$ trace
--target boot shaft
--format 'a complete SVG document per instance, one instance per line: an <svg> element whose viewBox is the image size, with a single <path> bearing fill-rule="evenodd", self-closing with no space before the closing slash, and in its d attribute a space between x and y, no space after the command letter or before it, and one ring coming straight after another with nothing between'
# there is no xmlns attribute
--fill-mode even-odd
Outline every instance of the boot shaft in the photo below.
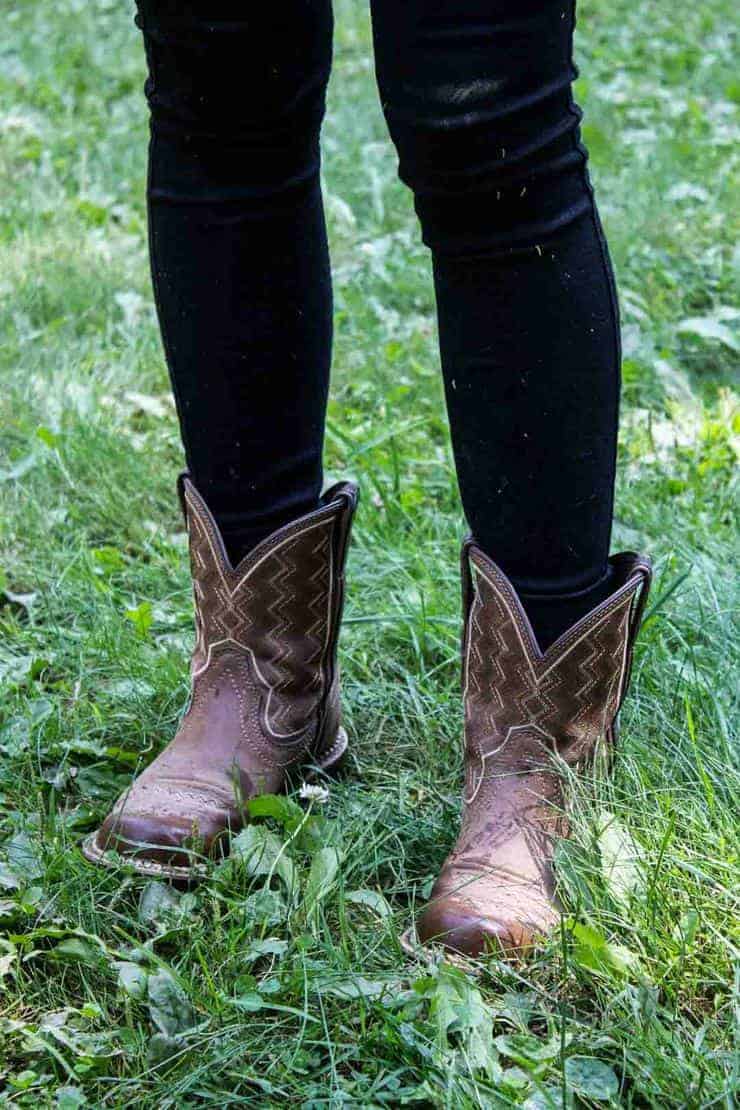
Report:
<svg viewBox="0 0 740 1110"><path fill-rule="evenodd" d="M232 568L213 515L187 475L180 479L180 492L188 528L196 623L196 641L191 663L194 701L223 657L246 659L265 693L261 722L266 734L279 743L297 738L332 688L336 663L336 649L344 595L344 568L350 528L357 501L357 488L351 483L341 483L329 490L316 511L288 524L265 539Z"/></svg>
<svg viewBox="0 0 740 1110"><path fill-rule="evenodd" d="M611 595L542 653L517 594L502 571L470 539L464 546L462 555L465 623L463 641L463 671L466 761L468 772L467 801L472 801L484 776L541 769L552 754L575 766L590 757L601 737L610 737L629 681L633 644L650 584L651 568L648 559L629 552L612 558L616 587Z"/></svg>

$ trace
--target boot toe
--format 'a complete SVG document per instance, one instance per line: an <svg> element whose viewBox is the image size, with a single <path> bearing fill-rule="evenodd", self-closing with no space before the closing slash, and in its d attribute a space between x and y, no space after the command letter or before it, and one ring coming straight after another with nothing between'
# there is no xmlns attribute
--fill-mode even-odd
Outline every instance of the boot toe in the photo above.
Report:
<svg viewBox="0 0 740 1110"><path fill-rule="evenodd" d="M233 815L222 806L214 806L213 799L204 796L200 804L178 813L163 812L164 806L146 806L141 799L136 805L131 798L116 807L103 823L93 841L93 852L97 855L113 850L137 863L159 865L165 867L188 868L201 861L204 857L217 855L226 833L235 827Z"/></svg>
<svg viewBox="0 0 740 1110"><path fill-rule="evenodd" d="M195 851L187 846L192 842L205 840L196 827L178 819L141 815L110 815L103 824L94 841L99 852L114 850L122 856L181 867L190 866L194 861ZM212 842L218 834L215 829L209 838Z"/></svg>
<svg viewBox="0 0 740 1110"><path fill-rule="evenodd" d="M422 943L434 942L455 953L475 957L491 952L507 953L527 950L534 942L534 930L524 922L502 915L498 917L481 912L474 906L463 901L450 898L441 898L428 904L420 916L417 925L418 936Z"/></svg>

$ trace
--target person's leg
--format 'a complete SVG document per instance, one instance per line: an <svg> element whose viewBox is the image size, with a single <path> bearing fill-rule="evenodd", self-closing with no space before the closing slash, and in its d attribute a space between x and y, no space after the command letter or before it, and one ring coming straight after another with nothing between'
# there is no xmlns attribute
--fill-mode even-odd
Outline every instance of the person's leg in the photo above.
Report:
<svg viewBox="0 0 740 1110"><path fill-rule="evenodd" d="M153 116L149 191L153 273L162 329L191 472L179 484L188 530L197 633L191 661L191 697L173 740L130 784L83 850L89 861L106 864L113 848L143 873L189 882L202 873L203 857L218 857L247 818L247 801L257 794L282 791L290 773L308 765L328 770L342 759L348 742L341 718L336 650L344 596L344 565L358 490L351 482L338 482L320 498L321 450L329 364L331 305L326 239L318 182L318 136L330 59L331 15L328 0L293 0L272 7L229 0L137 0L152 74L147 89Z"/></svg>
<svg viewBox="0 0 740 1110"><path fill-rule="evenodd" d="M332 18L330 0L289 0L281 4L246 4L241 0L137 0L138 23L144 34L149 65L147 93L152 117L148 194L152 272L161 328L191 477L214 514L233 563L283 523L316 508L322 482L322 447L330 361L332 302L327 243L319 181L319 133L331 60Z"/></svg>
<svg viewBox="0 0 740 1110"><path fill-rule="evenodd" d="M444 376L463 503L475 536L463 545L463 673L465 786L461 830L417 922L418 937L476 957L490 948L522 950L556 926L560 916L553 849L566 832L563 765L581 769L614 739L616 719L629 682L631 653L650 583L650 561L631 552L609 557L619 386L618 320L613 281L578 139L578 113L571 98L573 8L550 0L373 0L378 76L384 107L400 156L400 174L413 188L425 240L433 250ZM577 632L557 638L582 617Z"/></svg>
<svg viewBox="0 0 740 1110"><path fill-rule="evenodd" d="M413 189L424 240L432 248L443 369L455 457L464 509L477 542L508 574L521 597L543 648L611 591L607 565L611 525L619 393L619 350L617 306L611 269L586 170L586 154L579 140L579 114L571 96L573 0L469 0L455 4L441 0L372 0L376 65L383 108L399 155L401 178Z"/></svg>

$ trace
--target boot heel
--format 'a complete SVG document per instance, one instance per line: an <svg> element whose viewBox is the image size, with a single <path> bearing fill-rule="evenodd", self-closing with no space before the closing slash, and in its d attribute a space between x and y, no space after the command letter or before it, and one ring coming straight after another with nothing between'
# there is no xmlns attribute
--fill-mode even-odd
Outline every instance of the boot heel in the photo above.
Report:
<svg viewBox="0 0 740 1110"><path fill-rule="evenodd" d="M316 765L319 770L331 776L337 776L347 764L348 754L348 737L345 729L341 725L337 732L334 742L328 750L322 754Z"/></svg>

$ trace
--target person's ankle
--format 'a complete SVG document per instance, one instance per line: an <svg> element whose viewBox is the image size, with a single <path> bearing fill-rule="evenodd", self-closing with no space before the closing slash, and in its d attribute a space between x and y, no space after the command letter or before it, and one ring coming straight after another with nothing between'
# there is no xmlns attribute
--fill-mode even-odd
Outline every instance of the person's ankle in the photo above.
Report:
<svg viewBox="0 0 740 1110"><path fill-rule="evenodd" d="M590 587L574 593L554 594L530 594L523 591L518 594L534 631L540 649L544 652L562 635L608 597L614 590L614 568L609 564L603 577Z"/></svg>

